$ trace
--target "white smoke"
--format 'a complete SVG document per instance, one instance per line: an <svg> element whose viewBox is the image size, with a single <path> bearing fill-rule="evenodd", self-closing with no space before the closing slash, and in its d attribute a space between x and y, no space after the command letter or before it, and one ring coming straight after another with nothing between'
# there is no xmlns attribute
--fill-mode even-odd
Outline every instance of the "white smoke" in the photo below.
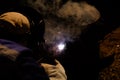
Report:
<svg viewBox="0 0 120 80"><path fill-rule="evenodd" d="M77 24L83 25L87 25L92 23L96 21L96 19L97 21L100 16L100 14L98 10L93 6L88 4L89 3L83 2L79 2L81 3L68 1L64 6L63 4L63 7L58 10L58 14L56 14L60 17L69 19L69 17L73 17L72 18L76 23L77 21Z"/></svg>
<svg viewBox="0 0 120 80"><path fill-rule="evenodd" d="M45 20L46 28L45 34L45 38L46 42L48 45L51 44L56 46L58 44L62 42L63 43L67 42L68 41L74 41L75 38L79 38L78 37L81 33L83 29L87 27L87 25L93 23L99 19L100 15L99 11L93 6L89 4L86 2L73 2L70 0L68 0L65 4L61 5L62 0L37 0L33 1L28 0L28 4L32 6L38 10L40 12L41 12Z"/></svg>
<svg viewBox="0 0 120 80"><path fill-rule="evenodd" d="M55 43L53 42L61 40L64 41L73 41L73 39L78 37L83 29L87 27L87 25L92 23L98 20L100 16L100 14L98 10L93 6L86 3L87 2L81 2L79 3L75 2L69 1L65 4L54 13L54 15L58 16L56 17L48 17L46 20L45 18L46 22L46 30L45 37L48 43Z"/></svg>

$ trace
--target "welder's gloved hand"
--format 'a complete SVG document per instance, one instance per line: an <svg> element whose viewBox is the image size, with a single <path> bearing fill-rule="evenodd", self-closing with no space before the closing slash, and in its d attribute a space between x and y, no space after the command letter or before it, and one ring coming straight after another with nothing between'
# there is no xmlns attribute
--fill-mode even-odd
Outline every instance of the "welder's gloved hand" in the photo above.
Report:
<svg viewBox="0 0 120 80"><path fill-rule="evenodd" d="M42 65L43 67L50 78L50 80L67 80L67 76L64 68L58 60L55 60L56 64L57 65L54 65L46 63L41 63L41 67Z"/></svg>

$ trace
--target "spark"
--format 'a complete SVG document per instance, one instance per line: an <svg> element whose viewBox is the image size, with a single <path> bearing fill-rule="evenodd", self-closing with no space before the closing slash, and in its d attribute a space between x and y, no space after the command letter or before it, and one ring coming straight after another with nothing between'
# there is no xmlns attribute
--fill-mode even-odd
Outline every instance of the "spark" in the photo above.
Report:
<svg viewBox="0 0 120 80"><path fill-rule="evenodd" d="M60 43L57 45L58 51L60 51L64 50L65 46L65 43Z"/></svg>

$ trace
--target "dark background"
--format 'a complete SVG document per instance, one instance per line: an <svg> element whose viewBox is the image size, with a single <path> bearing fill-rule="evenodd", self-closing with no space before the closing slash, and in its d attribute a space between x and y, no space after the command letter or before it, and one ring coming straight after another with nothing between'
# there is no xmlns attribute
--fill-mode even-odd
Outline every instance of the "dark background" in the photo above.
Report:
<svg viewBox="0 0 120 80"><path fill-rule="evenodd" d="M89 26L88 28L84 30L84 32L79 35L80 36L73 41L75 42L67 42L67 47L65 51L63 52L66 54L61 55L58 57L57 57L63 65L65 69L68 76L68 80L99 80L95 78L98 77L99 77L99 71L101 68L101 60L99 56L99 41L103 39L106 34L107 34L118 27L120 25L119 21L120 19L119 12L120 14L119 8L119 4L118 0L114 1L116 0L71 0L74 2L86 1L87 2L92 5L93 5L100 11L101 15L100 19L96 22L93 23L87 26ZM6 12L9 9L17 6L23 4L27 4L26 1L8 0L1 0L0 5L0 13ZM62 3L60 4L64 4L68 1L66 0L62 0ZM34 2L38 0L33 0ZM53 0L49 0L51 1Z"/></svg>

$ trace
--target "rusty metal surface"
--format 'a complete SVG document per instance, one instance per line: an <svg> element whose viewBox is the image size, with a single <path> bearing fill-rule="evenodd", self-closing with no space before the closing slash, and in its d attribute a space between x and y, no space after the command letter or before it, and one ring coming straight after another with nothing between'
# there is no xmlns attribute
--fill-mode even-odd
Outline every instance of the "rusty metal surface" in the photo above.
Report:
<svg viewBox="0 0 120 80"><path fill-rule="evenodd" d="M107 67L101 70L99 78L99 80L120 80L120 27L118 27L118 28L114 30L110 33L105 36L104 40L101 41L100 46L100 57L103 58L107 57L113 54L115 54L113 63Z"/></svg>

